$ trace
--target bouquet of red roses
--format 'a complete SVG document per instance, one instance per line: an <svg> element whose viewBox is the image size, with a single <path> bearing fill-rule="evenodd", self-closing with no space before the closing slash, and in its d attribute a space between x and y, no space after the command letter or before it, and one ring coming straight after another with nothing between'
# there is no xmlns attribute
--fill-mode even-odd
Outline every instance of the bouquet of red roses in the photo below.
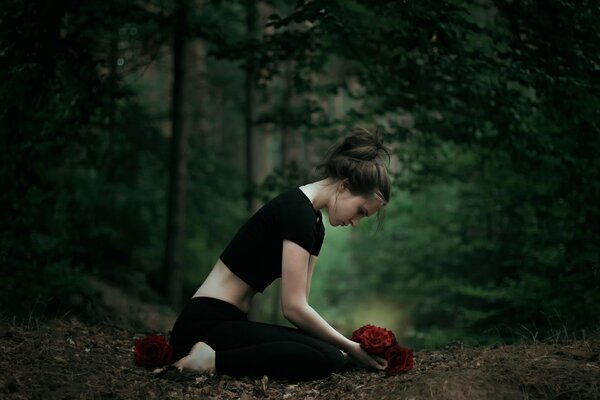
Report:
<svg viewBox="0 0 600 400"><path fill-rule="evenodd" d="M148 367L160 367L164 365L172 363L172 348L164 336L158 335L149 335L147 337L137 340L134 347L134 362L138 365Z"/></svg>
<svg viewBox="0 0 600 400"><path fill-rule="evenodd" d="M408 371L413 368L414 363L412 350L403 347L399 345L393 332L387 329L371 325L366 325L352 332L351 340L360 343L361 347L369 354L383 357L387 362L386 373L393 374Z"/></svg>

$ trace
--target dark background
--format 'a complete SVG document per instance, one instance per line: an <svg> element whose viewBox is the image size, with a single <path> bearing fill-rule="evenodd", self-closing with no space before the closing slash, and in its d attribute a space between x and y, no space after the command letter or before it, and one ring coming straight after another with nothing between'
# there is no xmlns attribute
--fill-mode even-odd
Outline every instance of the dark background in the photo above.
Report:
<svg viewBox="0 0 600 400"><path fill-rule="evenodd" d="M89 277L110 283L149 303L171 305L175 313L200 284L239 225L261 204L279 191L311 180L312 169L329 145L357 126L379 131L392 148L393 192L381 230L373 220L354 230L329 229L314 279L311 303L346 334L362 323L384 324L414 346L438 346L455 339L469 343L509 342L521 339L574 339L598 334L600 310L599 216L600 88L600 3L593 1L524 0L436 1L243 1L155 0L23 1L5 0L0 8L0 210L1 313L4 319L53 318L74 315L93 320L99 299ZM264 320L280 321L276 288L263 295L259 312Z"/></svg>

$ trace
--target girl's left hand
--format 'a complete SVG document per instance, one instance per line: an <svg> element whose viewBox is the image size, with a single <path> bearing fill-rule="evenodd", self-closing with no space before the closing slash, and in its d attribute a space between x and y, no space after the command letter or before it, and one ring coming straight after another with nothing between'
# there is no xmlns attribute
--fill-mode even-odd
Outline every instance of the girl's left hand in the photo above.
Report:
<svg viewBox="0 0 600 400"><path fill-rule="evenodd" d="M373 356L369 354L361 347L359 343L353 342L352 348L348 349L348 354L360 365L373 368L377 370L385 370L387 366L387 361L383 358L377 356Z"/></svg>

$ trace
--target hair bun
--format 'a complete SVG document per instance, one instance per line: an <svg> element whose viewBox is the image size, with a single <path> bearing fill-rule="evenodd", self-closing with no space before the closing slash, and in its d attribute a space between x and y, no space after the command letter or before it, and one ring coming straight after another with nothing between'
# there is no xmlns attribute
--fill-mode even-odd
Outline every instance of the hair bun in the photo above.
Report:
<svg viewBox="0 0 600 400"><path fill-rule="evenodd" d="M374 161L378 159L383 160L383 156L386 154L389 160L390 153L386 146L383 143L383 139L377 132L373 133L363 128L357 128L352 135L345 138L339 150L339 154L353 158L362 161Z"/></svg>
<svg viewBox="0 0 600 400"><path fill-rule="evenodd" d="M366 129L358 128L351 135L346 137L339 143L331 148L323 163L316 167L322 178L330 178L338 180L348 180L351 192L358 194L370 195L380 193L385 202L389 202L390 184L390 178L386 163L385 156L390 160L390 151L383 143L382 137L377 133L372 133Z"/></svg>

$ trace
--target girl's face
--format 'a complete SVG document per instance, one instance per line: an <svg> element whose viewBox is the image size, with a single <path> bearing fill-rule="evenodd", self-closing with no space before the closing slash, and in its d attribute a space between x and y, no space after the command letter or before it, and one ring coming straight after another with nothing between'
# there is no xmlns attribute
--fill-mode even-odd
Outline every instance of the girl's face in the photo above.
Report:
<svg viewBox="0 0 600 400"><path fill-rule="evenodd" d="M383 206L383 202L375 196L369 198L353 194L346 188L340 191L332 198L328 207L329 222L333 226L345 226L350 225L356 227L362 218L374 215Z"/></svg>

